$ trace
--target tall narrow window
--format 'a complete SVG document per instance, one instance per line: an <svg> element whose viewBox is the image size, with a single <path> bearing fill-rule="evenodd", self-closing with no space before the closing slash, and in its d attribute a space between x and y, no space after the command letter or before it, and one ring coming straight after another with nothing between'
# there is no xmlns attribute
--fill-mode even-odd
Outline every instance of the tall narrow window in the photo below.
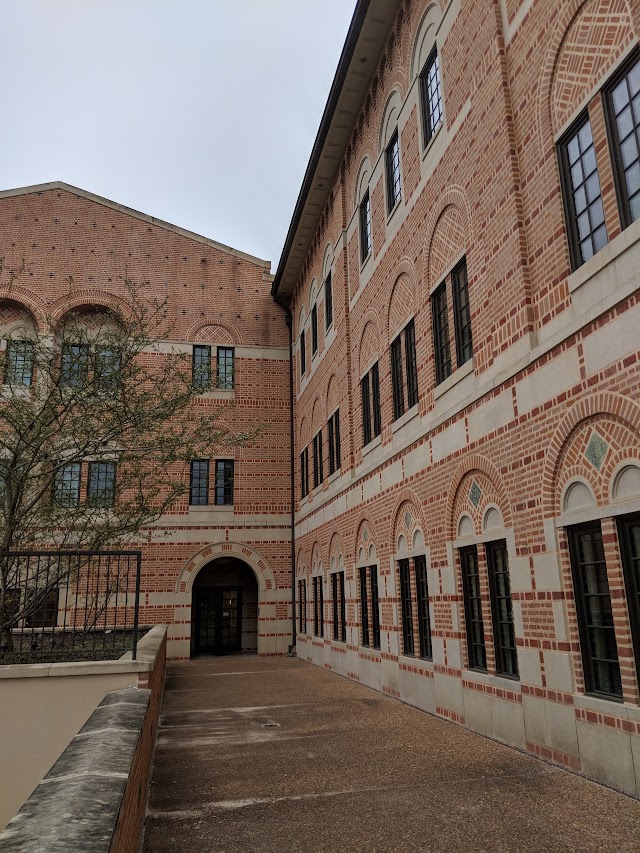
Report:
<svg viewBox="0 0 640 853"><path fill-rule="evenodd" d="M113 507L115 502L115 494L116 462L90 462L88 468L87 499L87 503L92 506L99 507Z"/></svg>
<svg viewBox="0 0 640 853"><path fill-rule="evenodd" d="M387 192L387 208L389 214L395 207L401 197L400 155L398 129L396 128L386 149L385 154L385 161Z"/></svg>
<svg viewBox="0 0 640 853"><path fill-rule="evenodd" d="M607 92L607 102L609 117L609 125L613 146L613 161L617 179L617 187L623 228L640 218L640 59L636 53L631 65L624 69L622 77L617 77L613 87Z"/></svg>
<svg viewBox="0 0 640 853"><path fill-rule="evenodd" d="M377 566L370 566L369 571L371 602L372 644L375 649L380 649L380 623L379 604L378 581Z"/></svg>
<svg viewBox="0 0 640 853"><path fill-rule="evenodd" d="M81 386L86 382L88 369L89 351L89 346L86 344L73 344L67 343L63 345L61 357L61 366L60 385L70 387L77 387Z"/></svg>
<svg viewBox="0 0 640 853"><path fill-rule="evenodd" d="M305 336L305 332L303 329L300 334L300 368L301 376L305 375L306 369L306 351Z"/></svg>
<svg viewBox="0 0 640 853"><path fill-rule="evenodd" d="M370 198L369 191L367 190L359 208L360 247L360 259L362 264L366 260L371 252L372 244L372 235L371 212Z"/></svg>
<svg viewBox="0 0 640 853"><path fill-rule="evenodd" d="M317 305L313 305L311 312L311 322L312 344L312 355L316 354L318 350L318 326L317 309Z"/></svg>
<svg viewBox="0 0 640 853"><path fill-rule="evenodd" d="M190 476L190 505L207 505L209 496L209 460L193 460L191 463Z"/></svg>
<svg viewBox="0 0 640 853"><path fill-rule="evenodd" d="M414 563L417 596L418 612L418 621L420 652L420 657L430 659L432 658L432 647L427 572L425 556L422 555L415 558Z"/></svg>
<svg viewBox="0 0 640 853"><path fill-rule="evenodd" d="M323 581L322 576L314 576L313 581L314 609L314 635L321 637L323 636L324 607L323 598Z"/></svg>
<svg viewBox="0 0 640 853"><path fill-rule="evenodd" d="M372 408L373 418L373 432L374 436L378 436L381 432L381 410L380 397L379 372L378 363L376 362L371 369L370 373L371 379Z"/></svg>
<svg viewBox="0 0 640 853"><path fill-rule="evenodd" d="M413 613L411 589L410 574L410 565L408 559L399 560L400 591L402 621L403 655L414 656L413 617Z"/></svg>
<svg viewBox="0 0 640 853"><path fill-rule="evenodd" d="M452 374L451 355L450 351L446 280L437 289L431 297L433 334L434 338L434 350L436 373L436 383L439 384Z"/></svg>
<svg viewBox="0 0 640 853"><path fill-rule="evenodd" d="M442 101L439 62L435 46L420 74L420 92L422 109L424 146L428 144L442 120Z"/></svg>
<svg viewBox="0 0 640 853"><path fill-rule="evenodd" d="M319 431L313 439L313 461L314 465L313 478L314 488L316 488L324 481L323 464L323 452L322 431Z"/></svg>
<svg viewBox="0 0 640 853"><path fill-rule="evenodd" d="M331 574L332 584L333 624L333 639L339 641L346 642L346 612L345 589L345 584L344 571Z"/></svg>
<svg viewBox="0 0 640 853"><path fill-rule="evenodd" d="M308 447L301 452L300 457L301 487L301 498L307 497L309 490L308 454Z"/></svg>
<svg viewBox="0 0 640 853"><path fill-rule="evenodd" d="M234 388L235 381L234 370L235 351L234 348L224 347L217 347L217 388L229 390Z"/></svg>
<svg viewBox="0 0 640 853"><path fill-rule="evenodd" d="M405 328L404 332L405 354L405 363L407 379L407 407L411 408L418 403L418 391L417 364L415 340L415 331L414 320L412 319Z"/></svg>
<svg viewBox="0 0 640 853"><path fill-rule="evenodd" d="M7 345L4 380L4 383L13 386L21 385L28 386L32 384L34 353L34 344L30 341L24 341L10 340Z"/></svg>
<svg viewBox="0 0 640 853"><path fill-rule="evenodd" d="M640 515L635 515L623 517L618 520L618 531L620 540L627 601L638 677L640 677Z"/></svg>
<svg viewBox="0 0 640 853"><path fill-rule="evenodd" d="M570 554L585 681L586 692L602 695L616 699L622 699L622 687L610 592L600 522L569 529Z"/></svg>
<svg viewBox="0 0 640 853"><path fill-rule="evenodd" d="M579 122L565 137L559 146L559 154L569 236L570 251L573 269L577 269L607 244L608 240L594 145L590 120L585 116Z"/></svg>
<svg viewBox="0 0 640 853"><path fill-rule="evenodd" d="M471 322L471 313L469 299L466 259L463 259L451 273L455 322L457 368L473 357Z"/></svg>
<svg viewBox="0 0 640 853"><path fill-rule="evenodd" d="M215 498L215 505L233 505L234 476L234 460L216 460L216 467Z"/></svg>
<svg viewBox="0 0 640 853"><path fill-rule="evenodd" d="M370 383L370 375L367 373L361 380L362 413L363 429L363 446L369 444L372 439L371 410Z"/></svg>
<svg viewBox="0 0 640 853"><path fill-rule="evenodd" d="M211 379L211 346L194 345L193 349L192 364L192 385L195 390L204 390L209 387Z"/></svg>
<svg viewBox="0 0 640 853"><path fill-rule="evenodd" d="M332 474L341 467L340 434L339 408L331 417L328 422L329 450L329 474Z"/></svg>
<svg viewBox="0 0 640 853"><path fill-rule="evenodd" d="M79 505L80 493L81 463L78 462L65 465L58 470L55 475L54 488L54 500L59 506L66 507L75 507Z"/></svg>
<svg viewBox="0 0 640 853"><path fill-rule="evenodd" d="M391 343L391 368L392 384L394 421L403 415L405 410L402 359L401 336L399 336Z"/></svg>
<svg viewBox="0 0 640 853"><path fill-rule="evenodd" d="M363 432L363 446L366 446L373 438L381 433L381 416L378 362L376 363L366 375L362 378L361 383L362 412Z"/></svg>
<svg viewBox="0 0 640 853"><path fill-rule="evenodd" d="M489 578L496 665L496 674L518 678L518 666L509 578L508 561L506 542L501 541L488 544L486 548Z"/></svg>
<svg viewBox="0 0 640 853"><path fill-rule="evenodd" d="M466 622L467 646L470 669L487 670L481 595L477 551L476 546L459 550L462 570L463 590Z"/></svg>
<svg viewBox="0 0 640 853"><path fill-rule="evenodd" d="M306 633L306 580L301 578L298 582L298 598L299 620L299 633Z"/></svg>
<svg viewBox="0 0 640 853"><path fill-rule="evenodd" d="M324 287L325 289L325 329L328 329L332 325L333 319L332 283L332 276L330 271L325 281Z"/></svg>
<svg viewBox="0 0 640 853"><path fill-rule="evenodd" d="M359 570L360 592L361 624L361 646L369 646L370 642L367 587L367 568L362 566Z"/></svg>

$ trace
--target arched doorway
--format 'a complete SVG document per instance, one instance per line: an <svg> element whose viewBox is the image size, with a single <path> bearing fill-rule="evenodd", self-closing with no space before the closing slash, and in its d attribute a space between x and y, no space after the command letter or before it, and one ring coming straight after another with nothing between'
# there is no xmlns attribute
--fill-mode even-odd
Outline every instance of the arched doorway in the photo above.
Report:
<svg viewBox="0 0 640 853"><path fill-rule="evenodd" d="M192 594L191 656L206 655L221 655L245 652L257 653L258 607L258 584L252 569L243 561L234 557L222 557L207 563L200 571L194 580Z"/></svg>

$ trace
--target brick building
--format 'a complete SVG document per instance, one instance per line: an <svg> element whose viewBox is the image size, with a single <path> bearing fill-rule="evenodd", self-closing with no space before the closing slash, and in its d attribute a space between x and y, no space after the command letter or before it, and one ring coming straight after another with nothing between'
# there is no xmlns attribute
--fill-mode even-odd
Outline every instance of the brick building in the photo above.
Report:
<svg viewBox="0 0 640 853"><path fill-rule="evenodd" d="M640 3L635 0L373 0L358 3L274 281L274 297L292 309L295 347L297 653L305 659L458 723L635 793L640 792L640 397L639 392L640 286Z"/></svg>
<svg viewBox="0 0 640 853"><path fill-rule="evenodd" d="M171 298L182 347L235 348L237 416L269 423L269 437L236 457L233 508L179 506L161 522L172 538L146 546L143 620L170 622L173 657L197 650L191 608L200 587L244 586L246 604L259 596L258 652L285 651L291 636L290 595L296 593L297 655L428 711L631 792L640 793L640 409L638 348L640 321L640 1L623 0L359 0L273 282L266 263L61 184L10 192L0 196L0 231L13 263L27 257L35 281L4 295L4 327L22 310L36 329L75 305L98 305L118 294L116 280L126 263L134 276L151 279ZM276 302L291 312L294 345L295 585L291 590L289 507L289 346L283 311L269 299L269 287ZM194 405L212 406L231 390L222 388ZM246 605L247 636L255 612ZM214 608L217 593L200 594ZM64 285L71 272L79 292Z"/></svg>
<svg viewBox="0 0 640 853"><path fill-rule="evenodd" d="M226 417L230 427L239 430L258 425L263 427L255 444L237 449L224 459L197 460L184 475L191 480L188 493L157 522L143 550L141 624L169 623L169 656L188 659L191 654L243 650L264 654L285 653L291 641L289 390L289 340L284 311L271 300L269 263L62 183L54 183L0 193L0 235L5 274L0 282L0 327L4 336L17 328L44 335L71 311L85 311L118 304L125 296L124 276L145 286L150 298L167 299L174 336L159 347L184 352L211 377L210 387L193 398L194 408L214 412L231 403ZM85 500L88 472L84 462L78 478L78 500ZM20 269L24 260L25 270L7 291L7 269Z"/></svg>

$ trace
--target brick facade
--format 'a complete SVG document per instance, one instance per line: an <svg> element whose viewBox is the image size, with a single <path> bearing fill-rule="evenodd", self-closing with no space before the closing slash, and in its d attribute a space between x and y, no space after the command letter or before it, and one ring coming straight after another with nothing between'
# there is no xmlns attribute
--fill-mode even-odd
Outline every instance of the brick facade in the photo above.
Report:
<svg viewBox="0 0 640 853"><path fill-rule="evenodd" d="M303 317L308 351L304 377L296 349L296 459L320 427L339 405L342 446L341 471L302 499L297 472L296 537L298 579L306 579L306 629L297 635L299 656L446 718L629 791L640 792L640 698L629 611L639 606L623 574L617 519L630 519L640 508L639 450L640 400L638 377L640 222L622 229L602 93L637 45L640 34L640 3L620 0L437 3L415 0L400 3L383 46L295 285L278 295L290 299L298 348ZM588 693L569 548L570 532L585 522L600 524L623 696L618 699ZM584 109L591 123L609 244L572 272L556 145ZM488 566L496 542L506 544L518 678L499 675ZM394 419L390 346L413 318L419 403ZM461 553L475 546L486 666L470 668ZM434 45L439 57L444 118L425 149L419 72ZM463 256L466 261L474 358L458 360L451 271ZM400 139L403 198L391 213L386 210L384 136L394 102ZM444 382L436 382L431 294L445 281L452 370ZM364 646L360 567L378 570L380 649ZM380 380L381 434L363 447L361 380L377 360ZM324 257L332 257L333 327L319 332L319 354L311 357L308 319L315 299L321 307ZM426 557L432 655L420 658L419 599L414 563ZM331 574L346 572L346 642L335 640ZM373 252L361 259L358 206L368 185L371 200ZM400 560L409 560L413 636L404 636ZM314 622L313 577L321 575L323 585L324 637ZM371 630L371 592L365 587L366 621ZM621 470L637 485L618 488Z"/></svg>

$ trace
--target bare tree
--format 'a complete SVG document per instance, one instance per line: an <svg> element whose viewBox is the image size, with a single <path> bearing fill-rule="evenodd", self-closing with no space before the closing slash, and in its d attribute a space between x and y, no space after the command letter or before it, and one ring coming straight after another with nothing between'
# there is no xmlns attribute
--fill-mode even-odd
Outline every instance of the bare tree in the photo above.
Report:
<svg viewBox="0 0 640 853"><path fill-rule="evenodd" d="M60 569L39 586L39 596L15 595L20 565L9 552L38 548L92 550L134 543L188 488L186 465L189 460L214 457L219 450L249 443L258 431L236 432L225 420L226 408L199 414L190 406L194 393L201 393L209 377L192 375L191 357L165 344L171 333L166 303L145 297L146 286L124 280L125 297L117 307L73 313L47 335L13 333L0 340L0 376L3 380L0 399L0 643L11 649L11 629L41 605L42 594L57 587L72 564L59 561Z"/></svg>

